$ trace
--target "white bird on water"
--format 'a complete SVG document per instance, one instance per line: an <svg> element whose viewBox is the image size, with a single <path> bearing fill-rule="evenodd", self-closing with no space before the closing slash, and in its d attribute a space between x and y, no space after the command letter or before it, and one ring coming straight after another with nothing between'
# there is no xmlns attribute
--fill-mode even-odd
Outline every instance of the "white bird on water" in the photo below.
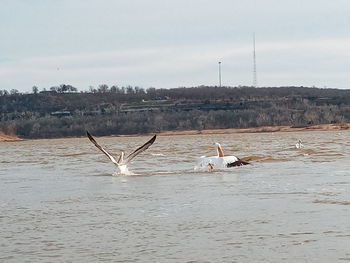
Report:
<svg viewBox="0 0 350 263"><path fill-rule="evenodd" d="M219 143L215 143L214 145L218 154L215 156L211 156L209 157L203 156L199 158L199 163L197 167L207 169L210 171L214 169L215 168L226 168L245 165L250 164L247 162L242 160L235 156L225 156L222 148L220 144Z"/></svg>
<svg viewBox="0 0 350 263"><path fill-rule="evenodd" d="M299 139L295 146L295 148L300 149L304 147L304 145L303 145L301 140Z"/></svg>
<svg viewBox="0 0 350 263"><path fill-rule="evenodd" d="M138 148L130 154L124 159L124 152L122 152L119 156L117 161L110 153L109 153L102 147L100 146L88 131L86 131L86 133L90 141L100 150L115 164L118 170L118 173L125 174L129 174L129 172L127 168L127 164L131 162L137 155L141 153L147 149L153 144L156 139L156 135L155 135L148 141L145 144Z"/></svg>

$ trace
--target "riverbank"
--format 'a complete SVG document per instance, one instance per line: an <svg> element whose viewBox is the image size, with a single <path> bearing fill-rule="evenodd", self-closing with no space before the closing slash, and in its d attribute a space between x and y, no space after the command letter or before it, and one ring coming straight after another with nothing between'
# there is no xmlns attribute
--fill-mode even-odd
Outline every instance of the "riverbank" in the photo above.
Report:
<svg viewBox="0 0 350 263"><path fill-rule="evenodd" d="M337 124L325 124L309 126L304 127L282 126L266 126L253 128L237 129L217 129L195 130L186 130L164 131L156 134L159 136L186 135L211 134L221 134L244 133L251 133L274 132L288 132L311 131L327 131L346 130L350 130L350 123L341 123ZM0 142L9 141L19 141L24 140L18 137L7 135L0 133ZM132 135L110 135L117 137L125 137L144 136L149 134L136 134Z"/></svg>
<svg viewBox="0 0 350 263"><path fill-rule="evenodd" d="M267 126L251 128L237 129L231 128L233 129L212 129L198 130L166 131L158 133L156 134L162 136L181 135L187 135L210 134L221 134L244 133L251 133L274 132L288 132L311 131L327 131L346 130L350 130L350 123L340 123L338 124L325 124L309 126L304 127L282 126ZM119 136L135 136L133 135L116 135Z"/></svg>

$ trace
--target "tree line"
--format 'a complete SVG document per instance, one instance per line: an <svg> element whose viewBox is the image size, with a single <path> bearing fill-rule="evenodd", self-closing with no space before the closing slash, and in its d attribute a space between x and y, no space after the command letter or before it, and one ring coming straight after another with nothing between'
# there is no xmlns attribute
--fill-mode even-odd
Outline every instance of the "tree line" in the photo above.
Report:
<svg viewBox="0 0 350 263"><path fill-rule="evenodd" d="M47 89L47 88L40 89L39 87L35 86L32 87L31 92L22 93L16 89L7 90L5 89L0 89L0 96L16 95L30 94L30 93L34 94L43 93L75 93L79 92L77 88L69 84L62 84L57 86L53 86ZM145 89L137 86L134 87L129 85L120 87L116 85L109 86L106 84L102 84L95 87L90 85L88 91L79 91L82 93L105 93L128 94L136 94L141 93L145 94L146 93ZM152 89L154 88L149 88Z"/></svg>
<svg viewBox="0 0 350 263"><path fill-rule="evenodd" d="M4 133L16 135L25 138L49 138L69 136L83 136L86 129L97 135L150 133L173 130L228 128L246 128L263 126L288 125L296 127L328 123L350 122L350 90L324 89L301 87L268 87L264 88L242 87L215 87L205 86L184 88L164 89L130 87L122 87L101 85L96 89L80 92L70 85L62 85L44 92L33 88L33 93L25 94L14 92L0 93L0 128Z"/></svg>

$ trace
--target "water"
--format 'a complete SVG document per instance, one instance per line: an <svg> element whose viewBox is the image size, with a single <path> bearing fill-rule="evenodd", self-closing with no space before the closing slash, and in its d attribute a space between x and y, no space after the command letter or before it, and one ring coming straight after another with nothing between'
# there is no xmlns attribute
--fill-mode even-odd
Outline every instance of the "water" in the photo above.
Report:
<svg viewBox="0 0 350 263"><path fill-rule="evenodd" d="M85 138L26 141L0 144L0 262L350 262L350 158L350 131L325 132L270 133L217 135L203 135L158 137L154 145L135 159L128 169L136 174L132 176L114 175L114 165ZM213 142L220 142L226 154L233 153L240 157L248 157L253 165L212 172L194 172L196 157L214 154ZM151 137L104 137L96 139L111 152L131 151ZM300 151L293 148L300 137L306 147Z"/></svg>

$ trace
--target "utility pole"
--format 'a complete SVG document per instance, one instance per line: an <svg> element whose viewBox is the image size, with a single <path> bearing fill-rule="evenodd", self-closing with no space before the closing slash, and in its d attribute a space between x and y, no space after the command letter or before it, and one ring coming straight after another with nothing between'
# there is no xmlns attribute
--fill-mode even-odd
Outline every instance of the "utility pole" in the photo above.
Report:
<svg viewBox="0 0 350 263"><path fill-rule="evenodd" d="M221 63L219 60L218 64L219 68L218 67L219 71L219 87L221 87Z"/></svg>

